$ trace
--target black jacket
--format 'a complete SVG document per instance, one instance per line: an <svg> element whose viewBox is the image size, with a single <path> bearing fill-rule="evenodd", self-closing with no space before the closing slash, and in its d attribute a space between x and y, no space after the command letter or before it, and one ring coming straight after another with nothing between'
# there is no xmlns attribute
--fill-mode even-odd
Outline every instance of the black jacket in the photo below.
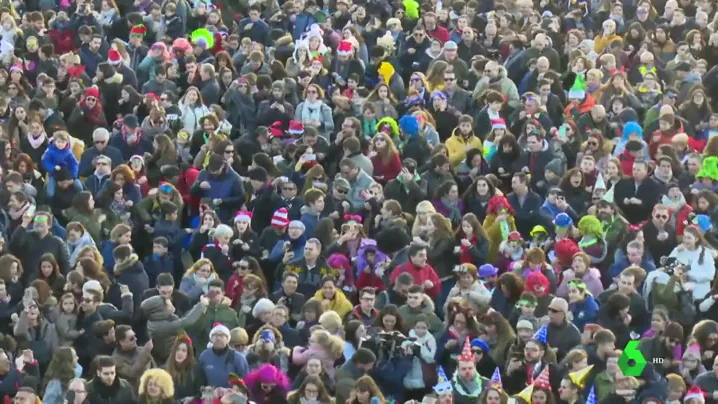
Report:
<svg viewBox="0 0 718 404"><path fill-rule="evenodd" d="M664 187L651 178L646 178L636 190L634 178L626 178L621 180L615 185L614 192L614 200L623 213L623 216L632 224L637 224L649 218L655 204L659 203L661 196L665 194ZM632 198L634 197L640 199L642 203L640 205L630 204L625 204L623 200Z"/></svg>

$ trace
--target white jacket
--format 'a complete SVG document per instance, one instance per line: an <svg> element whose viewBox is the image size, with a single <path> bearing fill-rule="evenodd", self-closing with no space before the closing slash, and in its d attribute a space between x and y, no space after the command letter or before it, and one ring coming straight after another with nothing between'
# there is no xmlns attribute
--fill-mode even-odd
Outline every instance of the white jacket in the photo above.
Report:
<svg viewBox="0 0 718 404"><path fill-rule="evenodd" d="M424 385L422 366L422 359L425 363L434 364L435 360L434 359L437 349L437 344L433 335L429 331L422 337L418 337L413 329L409 331L409 338L416 338L416 342L421 345L420 353L420 357L414 357L411 370L406 375L403 382L405 388L413 390L418 389L422 389L426 387L433 387Z"/></svg>
<svg viewBox="0 0 718 404"><path fill-rule="evenodd" d="M693 283L692 292L694 301L704 298L711 289L711 284L715 276L715 265L713 255L711 250L701 246L693 252L683 248L679 250L680 246L671 251L670 257L674 257L689 268L687 273L690 283ZM699 263L700 254L703 253L703 258L702 263Z"/></svg>

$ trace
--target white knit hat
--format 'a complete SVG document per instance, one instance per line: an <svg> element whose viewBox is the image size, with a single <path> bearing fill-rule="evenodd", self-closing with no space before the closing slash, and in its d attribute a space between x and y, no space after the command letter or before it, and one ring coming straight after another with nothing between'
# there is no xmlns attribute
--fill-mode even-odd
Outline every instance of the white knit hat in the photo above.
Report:
<svg viewBox="0 0 718 404"><path fill-rule="evenodd" d="M221 323L217 322L218 323L214 323L213 327L209 334L211 340L213 336L218 333L222 333L226 335L229 339L230 335L230 329Z"/></svg>
<svg viewBox="0 0 718 404"><path fill-rule="evenodd" d="M275 305L271 300L266 298L260 298L252 309L252 316L258 319L261 314L274 311Z"/></svg>

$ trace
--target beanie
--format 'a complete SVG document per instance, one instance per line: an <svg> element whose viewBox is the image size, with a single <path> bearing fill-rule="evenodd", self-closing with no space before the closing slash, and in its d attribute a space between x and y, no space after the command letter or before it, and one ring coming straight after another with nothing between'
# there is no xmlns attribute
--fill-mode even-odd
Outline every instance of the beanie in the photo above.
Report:
<svg viewBox="0 0 718 404"><path fill-rule="evenodd" d="M281 208L274 212L271 221L271 225L276 228L282 229L286 228L289 224L288 216L288 212L287 208Z"/></svg>

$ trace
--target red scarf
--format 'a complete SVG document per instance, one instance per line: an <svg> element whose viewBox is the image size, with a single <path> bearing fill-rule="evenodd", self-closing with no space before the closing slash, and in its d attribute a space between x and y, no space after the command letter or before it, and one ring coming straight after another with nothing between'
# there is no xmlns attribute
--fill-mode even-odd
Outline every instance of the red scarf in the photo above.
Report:
<svg viewBox="0 0 718 404"><path fill-rule="evenodd" d="M475 235L469 238L471 245L467 247L463 245L460 245L460 255L459 253L460 264L466 264L473 263L473 258L470 252L470 247L478 245L478 240Z"/></svg>

